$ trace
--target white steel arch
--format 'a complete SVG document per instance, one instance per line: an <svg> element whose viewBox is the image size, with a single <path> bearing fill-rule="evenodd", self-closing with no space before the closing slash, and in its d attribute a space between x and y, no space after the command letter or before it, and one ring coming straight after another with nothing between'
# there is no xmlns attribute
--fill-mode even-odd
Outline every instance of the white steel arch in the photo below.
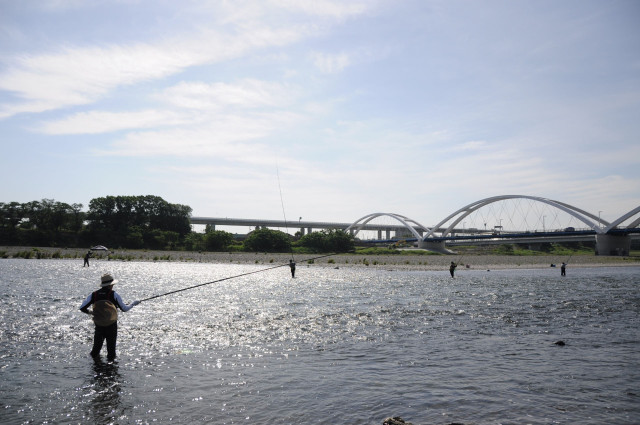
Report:
<svg viewBox="0 0 640 425"><path fill-rule="evenodd" d="M598 234L606 233L613 225L588 212L578 208L562 202L540 197L524 195L501 195L483 199L469 204L453 213L437 224L421 238L423 242L434 236L434 232L450 220L460 214L462 214L456 219L442 232L442 236L449 234L456 225L473 212L489 204L505 200L519 198L532 200L544 203L559 209L574 217L584 223ZM598 222L603 223L606 227L599 226Z"/></svg>
<svg viewBox="0 0 640 425"><path fill-rule="evenodd" d="M638 207L630 211L611 223L604 229L605 233L611 230L616 227L621 223L633 216L640 213L640 205ZM630 223L627 227L632 228L638 227L640 223L640 215L637 219Z"/></svg>
<svg viewBox="0 0 640 425"><path fill-rule="evenodd" d="M387 216L392 218L396 220L406 227L418 240L422 239L422 235L409 223L412 223L419 228L426 232L430 229L422 225L414 220L409 218L408 217L393 213L373 213L360 218L357 220L345 230L345 232L352 231L354 236L368 223L375 218L382 216Z"/></svg>

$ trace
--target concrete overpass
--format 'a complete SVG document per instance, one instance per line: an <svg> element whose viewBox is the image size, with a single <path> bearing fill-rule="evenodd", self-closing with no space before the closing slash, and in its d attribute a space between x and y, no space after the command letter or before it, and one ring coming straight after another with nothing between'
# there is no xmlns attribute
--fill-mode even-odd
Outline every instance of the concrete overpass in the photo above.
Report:
<svg viewBox="0 0 640 425"><path fill-rule="evenodd" d="M288 221L281 220L259 219L224 218L214 217L191 217L190 221L192 225L210 225L213 229L217 226L260 227L291 229L299 229L302 235L312 232L314 230L344 230L350 227L353 223L327 222L319 221L297 220ZM396 235L407 231L405 226L401 224L366 224L361 230L378 231L379 235L379 240L383 238L382 232L384 232L387 239L390 239L392 234Z"/></svg>

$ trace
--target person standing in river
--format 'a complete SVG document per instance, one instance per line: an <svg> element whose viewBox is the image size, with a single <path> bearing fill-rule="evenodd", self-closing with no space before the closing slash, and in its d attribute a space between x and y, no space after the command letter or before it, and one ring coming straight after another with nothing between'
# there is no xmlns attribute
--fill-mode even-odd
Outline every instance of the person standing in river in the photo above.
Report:
<svg viewBox="0 0 640 425"><path fill-rule="evenodd" d="M113 279L112 274L104 274L101 278L101 282L100 289L90 294L85 300L80 307L81 311L86 314L92 315L95 326L93 345L92 351L90 353L93 358L98 358L105 339L107 343L107 359L111 361L115 360L116 356L117 324L117 309L126 312L141 302L135 301L129 305L125 304L119 294L113 290L113 285L119 281ZM88 310L90 305L94 305L92 311Z"/></svg>
<svg viewBox="0 0 640 425"><path fill-rule="evenodd" d="M457 264L452 261L450 265L450 266L449 270L452 278L454 277L455 270L457 266Z"/></svg>
<svg viewBox="0 0 640 425"><path fill-rule="evenodd" d="M561 266L561 276L566 276L566 264L564 261Z"/></svg>
<svg viewBox="0 0 640 425"><path fill-rule="evenodd" d="M91 256L91 252L90 249L84 257L84 260L83 267L89 267L89 259Z"/></svg>
<svg viewBox="0 0 640 425"><path fill-rule="evenodd" d="M291 258L289 261L290 271L291 269L291 274L292 278L295 278L295 274L296 264Z"/></svg>

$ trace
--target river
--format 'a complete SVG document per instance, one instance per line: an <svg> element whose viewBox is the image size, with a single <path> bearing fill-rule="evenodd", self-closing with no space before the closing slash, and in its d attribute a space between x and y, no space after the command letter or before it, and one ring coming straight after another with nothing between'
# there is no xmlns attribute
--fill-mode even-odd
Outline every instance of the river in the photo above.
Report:
<svg viewBox="0 0 640 425"><path fill-rule="evenodd" d="M252 424L381 424L385 417L399 416L414 424L638 424L640 420L640 267L571 268L563 279L557 269L460 270L452 280L447 271L411 271L299 265L294 280L286 267L245 275L147 301L125 313L120 312L117 362L98 361L89 357L94 324L77 309L87 295L98 288L101 274L108 271L121 281L114 287L126 302L264 269L267 265L95 261L86 269L79 261L0 259L0 394L2 423L81 423L112 424L181 423Z"/></svg>

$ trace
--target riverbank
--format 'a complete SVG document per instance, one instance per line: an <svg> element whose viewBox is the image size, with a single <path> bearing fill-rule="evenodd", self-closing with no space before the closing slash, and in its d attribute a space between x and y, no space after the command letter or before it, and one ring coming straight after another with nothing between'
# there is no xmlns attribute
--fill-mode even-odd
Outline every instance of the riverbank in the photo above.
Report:
<svg viewBox="0 0 640 425"><path fill-rule="evenodd" d="M373 255L359 254L293 254L298 266L309 265L331 267L361 267L408 270L440 270L448 268L451 261L460 263L458 268L479 269L512 269L547 268L554 264L558 266L564 261L568 261L571 267L636 266L640 266L640 257L608 257L585 254L571 256L543 255L518 256L514 255L489 255L483 254L458 256L454 255L412 254ZM231 252L199 252L177 251L127 250L115 250L108 252L94 252L91 261L136 261L222 263L275 265L288 263L292 254ZM0 250L0 258L49 258L82 261L87 249L65 248L54 248L12 247L2 246Z"/></svg>

